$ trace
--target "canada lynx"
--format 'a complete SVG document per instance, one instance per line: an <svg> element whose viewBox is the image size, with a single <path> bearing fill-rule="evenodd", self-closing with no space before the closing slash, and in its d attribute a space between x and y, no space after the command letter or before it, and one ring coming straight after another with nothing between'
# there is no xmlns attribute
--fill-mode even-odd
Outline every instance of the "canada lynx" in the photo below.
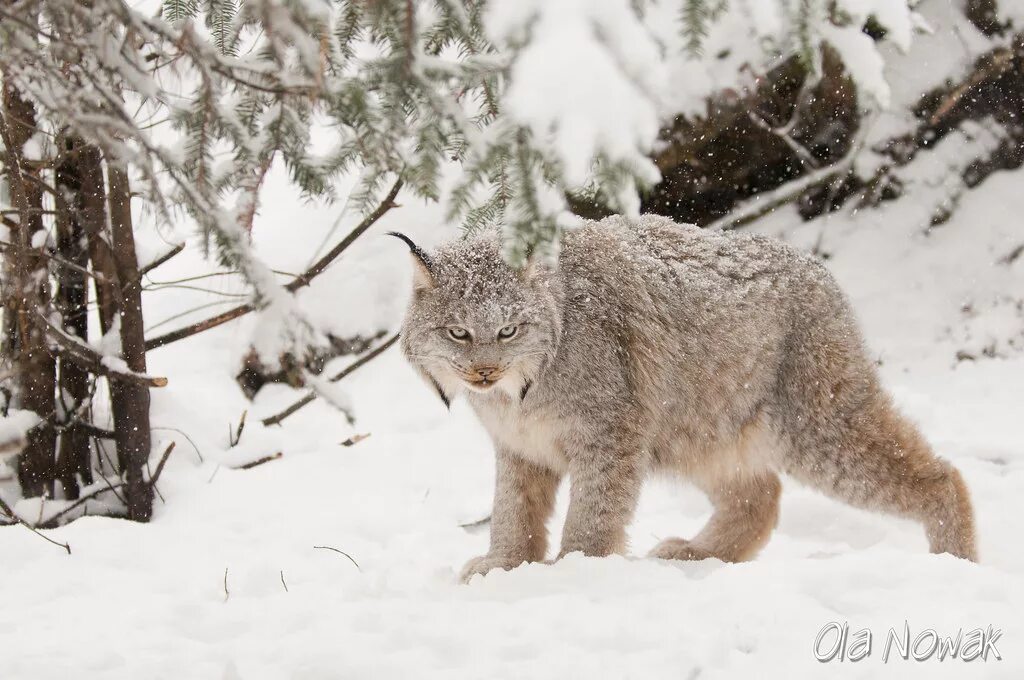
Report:
<svg viewBox="0 0 1024 680"><path fill-rule="evenodd" d="M934 454L916 428L895 410L868 358L850 306L824 265L772 238L711 232L648 215L637 220L613 217L565 232L556 265L533 262L521 271L504 264L497 234L453 241L429 256L401 234L414 255L414 292L401 334L403 353L446 402L463 392L495 442L497 472L489 552L465 565L461 579L546 558L547 524L561 477L570 475L570 502L558 557L577 550L598 557L625 550L626 530L647 472L669 472L692 481L708 495L715 509L706 526L692 539L668 538L649 553L663 559L744 561L756 555L777 523L781 472L851 505L915 519L923 523L932 550L976 560L971 500L958 470Z"/></svg>

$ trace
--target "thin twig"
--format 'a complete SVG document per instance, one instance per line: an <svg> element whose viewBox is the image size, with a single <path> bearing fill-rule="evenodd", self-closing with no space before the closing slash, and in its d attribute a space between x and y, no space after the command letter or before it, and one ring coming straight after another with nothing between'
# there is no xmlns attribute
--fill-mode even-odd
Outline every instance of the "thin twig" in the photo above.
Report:
<svg viewBox="0 0 1024 680"><path fill-rule="evenodd" d="M341 240L334 248L285 286L286 290L293 292L310 284L313 278L319 275L359 237L395 205L394 201L403 184L399 178L380 204ZM254 311L256 307L251 303L246 303L220 314L168 333L147 340L145 349L148 351L216 327Z"/></svg>
<svg viewBox="0 0 1024 680"><path fill-rule="evenodd" d="M165 253L139 269L138 278L140 279L151 271L160 266L183 251L185 247L185 243L180 243L175 246Z"/></svg>
<svg viewBox="0 0 1024 680"><path fill-rule="evenodd" d="M239 442L245 426L247 415L247 410L244 409L239 422L233 436L229 428L229 448L235 447Z"/></svg>
<svg viewBox="0 0 1024 680"><path fill-rule="evenodd" d="M465 529L473 529L485 526L490 523L492 519L492 515L487 515L487 516L479 520L474 521L466 523L459 524L459 527Z"/></svg>
<svg viewBox="0 0 1024 680"><path fill-rule="evenodd" d="M193 439L184 431L178 428L167 426L151 426L150 430L161 430L172 431L182 435L193 447L200 463L206 462L205 460Z"/></svg>
<svg viewBox="0 0 1024 680"><path fill-rule="evenodd" d="M225 595L224 602L226 603L230 597L230 593L228 587L228 568L226 567L224 571L223 583L223 587Z"/></svg>
<svg viewBox="0 0 1024 680"><path fill-rule="evenodd" d="M159 462L155 472L151 476L149 483L150 487L155 487L158 480L171 453L175 447L176 442L172 441L163 454Z"/></svg>
<svg viewBox="0 0 1024 680"><path fill-rule="evenodd" d="M167 385L167 378L158 376L152 376L123 369L114 368L105 361L106 357L100 354L80 339L67 333L49 320L41 312L37 312L36 316L46 326L47 336L56 344L58 353L89 372L99 375L103 375L113 380L138 384L150 387L163 387Z"/></svg>
<svg viewBox="0 0 1024 680"><path fill-rule="evenodd" d="M101 454L103 460L105 460L112 473L121 473L115 467L102 443L98 438L94 438L94 442ZM127 500L117 493L116 488L119 488L122 484L112 485L105 475L101 474L100 476L107 485L109 489L121 503L127 506Z"/></svg>
<svg viewBox="0 0 1024 680"><path fill-rule="evenodd" d="M396 333L375 349L361 357L330 379L330 382L338 382L385 351L397 342L400 335ZM317 398L317 393L311 390L303 397L282 411L261 421L264 426L276 425Z"/></svg>
<svg viewBox="0 0 1024 680"><path fill-rule="evenodd" d="M82 497L70 505L57 512L51 516L44 522L39 522L40 526L51 526L59 519L89 501L94 499L103 493L111 492L121 500L117 495L115 489L122 487L123 483L112 485L106 477L100 477L107 483L107 487L98 489L87 495Z"/></svg>
<svg viewBox="0 0 1024 680"><path fill-rule="evenodd" d="M704 228L710 230L729 230L741 227L761 217L782 205L794 200L804 191L851 169L859 156L874 119L862 122L860 132L845 156L833 164L822 167L791 182L782 185L775 190L755 196L752 200L732 212L709 224Z"/></svg>
<svg viewBox="0 0 1024 680"><path fill-rule="evenodd" d="M11 508L6 502L0 499L0 510L12 520L28 529L45 540L57 546L64 548L69 556L72 552L69 544L60 542L50 538L20 518Z"/></svg>
<svg viewBox="0 0 1024 680"><path fill-rule="evenodd" d="M283 570L280 570L280 579L283 586L286 592L289 592L289 590L286 582L284 577Z"/></svg>
<svg viewBox="0 0 1024 680"><path fill-rule="evenodd" d="M253 461L246 463L233 469L242 469L247 470L283 457L283 452L275 452L277 453L262 457Z"/></svg>
<svg viewBox="0 0 1024 680"><path fill-rule="evenodd" d="M357 570L361 572L361 568L357 562L353 559L351 555L339 549L329 546L314 546L314 549L323 549L333 551L343 555L347 558L356 566Z"/></svg>
<svg viewBox="0 0 1024 680"><path fill-rule="evenodd" d="M969 78L949 92L943 101L930 116L928 124L933 127L939 125L945 117L961 100L974 87L985 81L1000 76L1012 67L1014 55L1013 50L1006 48L999 48L991 53L991 59L984 68L972 72Z"/></svg>
<svg viewBox="0 0 1024 680"><path fill-rule="evenodd" d="M802 163L813 170L819 168L820 164L816 158L812 155L808 149L793 138L788 129L789 125L777 128L773 127L764 119L758 114L753 111L748 111L748 118L758 127L771 134L775 135L785 143L790 150L794 152Z"/></svg>

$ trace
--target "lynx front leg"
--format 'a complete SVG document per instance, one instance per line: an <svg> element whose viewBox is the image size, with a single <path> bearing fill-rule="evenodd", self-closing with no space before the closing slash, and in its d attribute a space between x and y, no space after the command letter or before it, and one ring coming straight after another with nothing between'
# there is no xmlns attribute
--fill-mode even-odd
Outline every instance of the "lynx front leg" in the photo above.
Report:
<svg viewBox="0 0 1024 680"><path fill-rule="evenodd" d="M509 570L523 563L544 560L548 545L546 522L553 509L559 479L559 475L549 469L534 465L514 454L499 450L496 455L496 484L491 523L490 547L488 553L470 560L464 567L460 575L460 582L467 583L475 574L484 574L493 569Z"/></svg>
<svg viewBox="0 0 1024 680"><path fill-rule="evenodd" d="M559 559L569 553L578 551L590 556L603 556L624 551L626 546L626 527L630 521L637 505L644 469L641 454L624 446L612 446L608 448L584 451L571 462L569 470L571 481L570 502L563 534Z"/></svg>

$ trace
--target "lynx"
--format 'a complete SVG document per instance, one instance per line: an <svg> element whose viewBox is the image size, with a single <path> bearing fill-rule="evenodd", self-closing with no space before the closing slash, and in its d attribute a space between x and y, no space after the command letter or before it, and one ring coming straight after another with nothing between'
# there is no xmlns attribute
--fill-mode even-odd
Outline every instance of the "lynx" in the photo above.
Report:
<svg viewBox="0 0 1024 680"><path fill-rule="evenodd" d="M405 356L446 404L463 394L493 439L497 468L489 552L468 562L460 579L546 559L548 546L546 526L561 478L570 476L569 506L558 557L577 551L595 557L626 550L626 532L645 476L654 471L689 480L706 493L714 508L708 523L695 537L663 539L649 554L662 559L744 561L757 555L778 522L781 472L850 505L921 521L933 552L976 560L972 504L959 471L934 454L915 426L896 411L867 354L850 305L825 267L812 257L769 237L710 232L654 216L591 221L562 235L556 264L535 260L519 271L504 263L499 236L490 234L453 241L429 255L400 233L413 254L414 290L403 326L401 344Z"/></svg>

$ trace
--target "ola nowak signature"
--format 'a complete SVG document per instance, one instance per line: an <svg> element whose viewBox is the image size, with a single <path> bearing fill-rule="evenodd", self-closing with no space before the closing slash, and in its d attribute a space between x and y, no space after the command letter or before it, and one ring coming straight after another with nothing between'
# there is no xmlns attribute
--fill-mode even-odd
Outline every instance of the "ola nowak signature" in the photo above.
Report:
<svg viewBox="0 0 1024 680"><path fill-rule="evenodd" d="M952 635L942 635L932 628L924 629L912 637L909 622L905 622L901 632L891 627L885 636L881 657L883 664L891 660L936 661L958 660L966 662L976 661L1003 660L996 645L1002 634L1001 629L993 629L992 625L965 630L961 627ZM814 657L820 662L858 662L872 655L875 650L873 632L869 629L851 630L849 622L828 622L818 633L814 641Z"/></svg>

